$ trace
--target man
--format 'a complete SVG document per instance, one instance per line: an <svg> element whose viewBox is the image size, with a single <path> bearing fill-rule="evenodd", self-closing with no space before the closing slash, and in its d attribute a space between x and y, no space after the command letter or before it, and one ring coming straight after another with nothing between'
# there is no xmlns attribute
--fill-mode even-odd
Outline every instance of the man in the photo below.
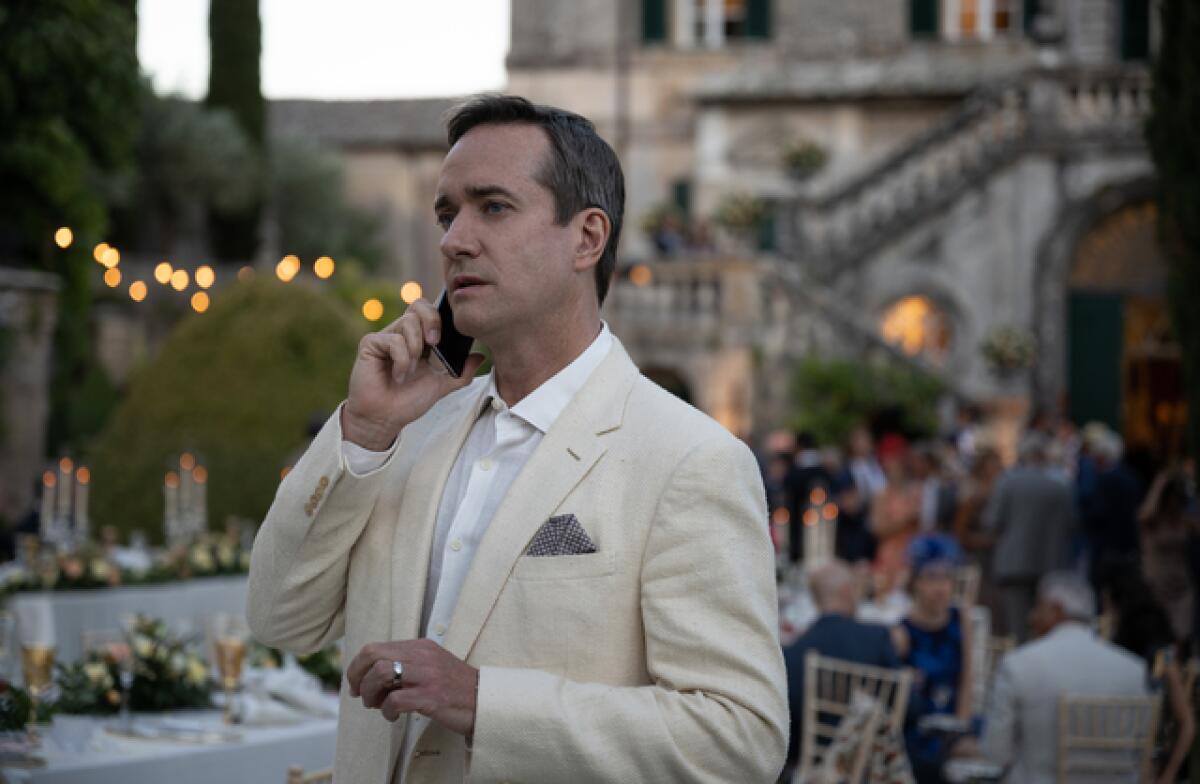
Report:
<svg viewBox="0 0 1200 784"><path fill-rule="evenodd" d="M914 482L921 487L921 497L918 520L918 529L922 533L948 532L953 522L957 502L955 485L943 479L941 462L932 443L922 443L913 450L911 463Z"/></svg>
<svg viewBox="0 0 1200 784"><path fill-rule="evenodd" d="M817 568L809 579L812 598L821 615L805 633L786 649L785 656L788 677L789 705L791 717L791 737L788 750L788 764L793 767L798 764L802 726L804 692L805 658L810 650L822 655L877 667L896 668L900 666L888 629L884 626L860 623L854 620L858 599L853 573L844 562L834 561Z"/></svg>
<svg viewBox="0 0 1200 784"><path fill-rule="evenodd" d="M799 562L803 557L803 519L805 510L815 502L812 491L821 490L820 500L815 503L822 504L827 498L832 485L832 477L822 461L822 456L813 434L802 430L796 437L797 452L784 481L790 510L789 553L792 562Z"/></svg>
<svg viewBox="0 0 1200 784"><path fill-rule="evenodd" d="M982 526L995 534L996 542L993 554L992 568L1000 605L999 621L1000 633L1016 637L1023 642L1027 639L1026 620L1033 605L1038 581L1044 574L1067 565L1069 541L1075 518L1072 494L1069 487L1049 474L1044 466L1045 438L1032 432L1022 440L1019 449L1019 465L1003 476L998 483L982 514Z"/></svg>
<svg viewBox="0 0 1200 784"><path fill-rule="evenodd" d="M1089 627L1095 612L1094 596L1087 582L1072 573L1058 572L1046 575L1039 585L1037 602L1029 620L1039 639L1017 649L1003 660L996 675L982 746L984 753L995 762L1009 767L1006 780L1015 784L1051 784L1057 780L1057 725L1059 697L1065 694L1092 696L1142 696L1145 692L1145 667L1140 659L1096 636Z"/></svg>
<svg viewBox="0 0 1200 784"><path fill-rule="evenodd" d="M772 781L783 764L786 736L785 676L779 643L773 557L761 479L752 453L722 427L643 378L599 317L614 264L625 193L617 157L585 118L509 96L482 96L458 108L447 121L450 150L443 163L435 200L445 280L458 329L490 347L495 371L471 382L484 357L473 354L461 381L439 372L424 357L442 328L436 309L420 300L386 330L363 337L351 375L349 395L281 485L253 549L248 616L260 641L297 652L314 650L344 635L350 658L342 693L335 775L338 782L682 782Z"/></svg>
<svg viewBox="0 0 1200 784"><path fill-rule="evenodd" d="M1083 527L1089 540L1090 563L1093 586L1098 585L1099 567L1113 557L1119 557L1138 551L1139 535L1137 512L1145 494L1142 482L1125 461L1123 439L1108 427L1101 425L1088 430L1088 444L1096 472L1094 490L1082 508Z"/></svg>

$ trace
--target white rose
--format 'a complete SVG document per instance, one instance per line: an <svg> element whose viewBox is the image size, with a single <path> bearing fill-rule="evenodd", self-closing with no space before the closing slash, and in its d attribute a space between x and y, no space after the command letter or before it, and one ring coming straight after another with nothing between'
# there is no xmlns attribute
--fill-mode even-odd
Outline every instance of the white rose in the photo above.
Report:
<svg viewBox="0 0 1200 784"><path fill-rule="evenodd" d="M135 635L133 639L133 648L136 655L141 658L149 658L153 652L154 647L152 642L146 637L142 635Z"/></svg>

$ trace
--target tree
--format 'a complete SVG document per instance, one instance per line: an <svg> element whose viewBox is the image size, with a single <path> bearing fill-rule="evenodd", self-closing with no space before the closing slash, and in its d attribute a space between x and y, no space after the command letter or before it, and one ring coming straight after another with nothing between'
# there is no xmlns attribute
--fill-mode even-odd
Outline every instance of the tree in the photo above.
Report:
<svg viewBox="0 0 1200 784"><path fill-rule="evenodd" d="M795 368L791 382L792 417L790 423L794 430L811 432L821 445L843 445L854 427L886 419L909 437L928 437L936 434L938 401L944 390L942 383L935 377L882 356L872 356L861 360L826 359L819 357L806 357Z"/></svg>
<svg viewBox="0 0 1200 784"><path fill-rule="evenodd" d="M136 24L126 4L109 0L10 0L0 6L0 175L0 261L45 269L57 273L62 281L56 334L48 448L51 452L86 433L95 420L88 412L88 389L104 388L106 382L90 348L90 245L107 231L109 192L130 164L138 122L138 67L135 48ZM76 242L65 251L53 246L52 235L59 225L72 228Z"/></svg>
<svg viewBox="0 0 1200 784"><path fill-rule="evenodd" d="M265 123L266 111L260 83L261 27L257 0L211 0L209 20L210 48L210 75L206 102L209 106L228 109L261 156L265 153L266 131ZM246 261L252 258L258 246L258 229L261 216L261 194L257 194L248 206L238 209L214 209L210 223L213 249L219 258Z"/></svg>
<svg viewBox="0 0 1200 784"><path fill-rule="evenodd" d="M380 238L380 220L378 216L349 204L345 191L342 162L335 154L299 140L279 140L273 146L270 163L270 191L279 233L280 246L304 259L327 255L336 259L340 267L344 261L356 261L367 271L378 271L386 255Z"/></svg>
<svg viewBox="0 0 1200 784"><path fill-rule="evenodd" d="M1160 48L1153 64L1153 88L1152 111L1145 131L1158 176L1159 237L1168 265L1168 296L1175 333L1182 349L1185 392L1189 408L1188 439L1191 455L1200 451L1200 312L1196 307L1200 300L1200 147L1196 136L1200 123L1200 5L1192 0L1162 0L1160 7L1162 38Z"/></svg>

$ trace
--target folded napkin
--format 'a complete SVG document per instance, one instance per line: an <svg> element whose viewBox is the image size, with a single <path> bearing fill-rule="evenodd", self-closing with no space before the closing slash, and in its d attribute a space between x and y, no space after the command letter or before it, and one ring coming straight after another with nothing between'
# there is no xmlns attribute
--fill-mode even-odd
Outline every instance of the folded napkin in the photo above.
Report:
<svg viewBox="0 0 1200 784"><path fill-rule="evenodd" d="M247 671L244 680L246 687L245 696L253 696L258 700L273 700L304 716L337 717L337 698L322 692L320 682L316 677L297 666L293 665L277 669L255 668Z"/></svg>
<svg viewBox="0 0 1200 784"><path fill-rule="evenodd" d="M266 695L247 692L237 696L234 700L233 716L236 722L244 725L261 726L275 726L296 724L308 720L309 716L303 712L288 706Z"/></svg>

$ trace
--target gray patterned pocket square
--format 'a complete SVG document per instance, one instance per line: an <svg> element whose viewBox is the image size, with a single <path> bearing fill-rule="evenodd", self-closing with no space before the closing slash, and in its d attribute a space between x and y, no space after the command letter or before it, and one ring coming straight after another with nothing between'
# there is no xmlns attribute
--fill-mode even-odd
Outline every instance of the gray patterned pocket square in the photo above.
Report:
<svg viewBox="0 0 1200 784"><path fill-rule="evenodd" d="M576 555L598 552L596 547L573 513L550 518L536 533L525 554L532 557Z"/></svg>

